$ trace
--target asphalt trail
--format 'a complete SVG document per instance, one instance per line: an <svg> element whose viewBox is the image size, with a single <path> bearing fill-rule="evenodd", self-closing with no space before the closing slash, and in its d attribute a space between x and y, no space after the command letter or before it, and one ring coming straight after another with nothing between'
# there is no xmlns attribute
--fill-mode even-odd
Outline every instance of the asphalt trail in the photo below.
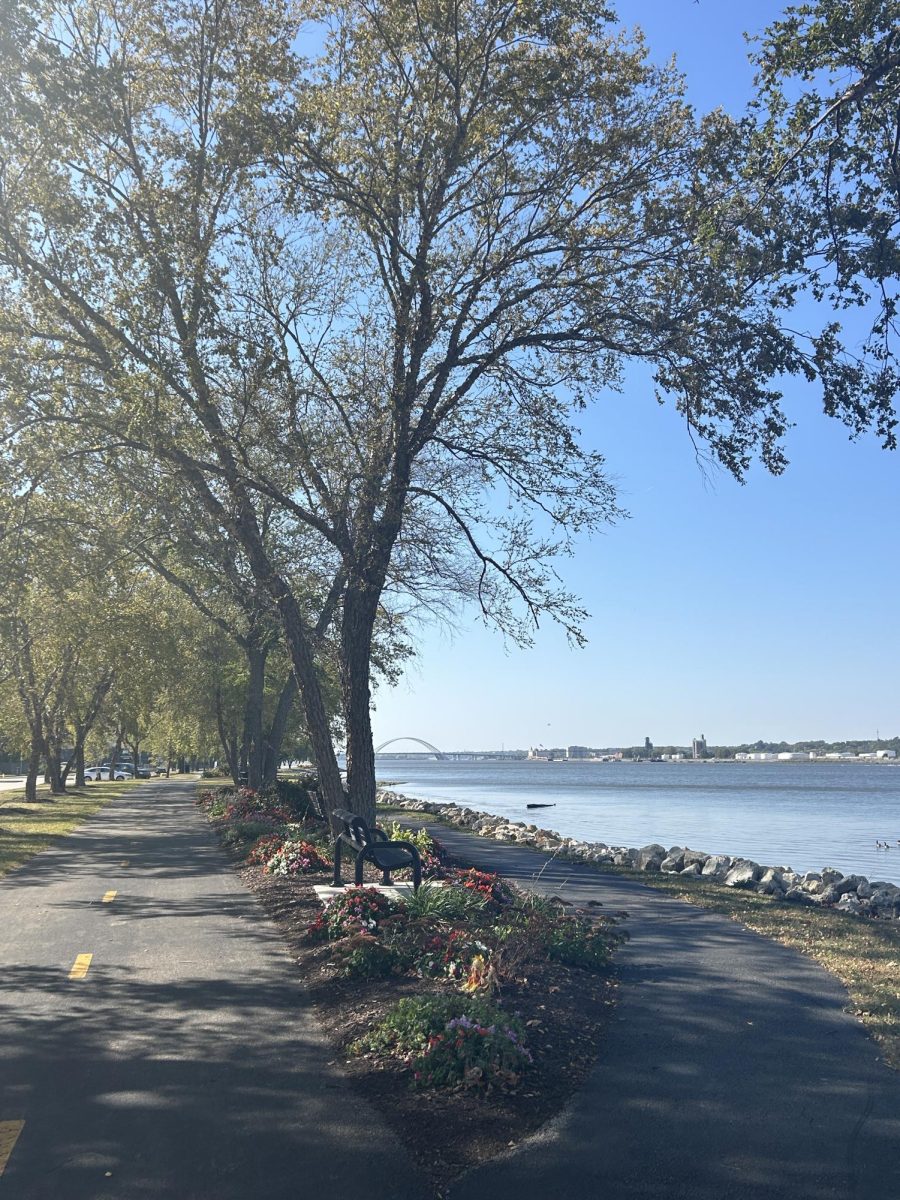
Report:
<svg viewBox="0 0 900 1200"><path fill-rule="evenodd" d="M0 1135L25 1121L0 1180L0 1200L283 1200L327 1195L330 1200L426 1200L431 1192L385 1125L345 1085L304 1003L302 984L272 925L233 872L193 802L194 784L154 781L125 792L73 834L0 882ZM450 1189L451 1200L536 1200L558 1195L570 1200L782 1200L900 1200L900 1075L884 1067L861 1025L844 1011L848 998L839 984L813 962L716 916L615 877L438 826L434 831L460 856L549 894L628 911L631 940L621 953L620 1005L595 1069L565 1115L519 1149L470 1172ZM93 955L83 979L68 978L78 955Z"/></svg>
<svg viewBox="0 0 900 1200"><path fill-rule="evenodd" d="M845 1008L849 1000L842 986L814 962L718 916L617 877L434 824L431 831L462 859L538 890L581 904L596 898L609 910L627 910L631 940L618 954L621 983L617 1012L593 1073L564 1116L518 1150L469 1173L450 1190L451 1200L522 1200L559 1195L567 1200L783 1200L900 1200L900 1075L879 1062L877 1046Z"/></svg>
<svg viewBox="0 0 900 1200"><path fill-rule="evenodd" d="M0 881L0 1124L25 1121L0 1182L0 1200L282 1200L311 1197L419 1200L429 1194L400 1146L379 1120L343 1083L306 1007L296 970L257 901L244 889L193 802L195 784L152 781L125 792L64 841ZM93 954L85 978L72 980L69 974L78 954Z"/></svg>

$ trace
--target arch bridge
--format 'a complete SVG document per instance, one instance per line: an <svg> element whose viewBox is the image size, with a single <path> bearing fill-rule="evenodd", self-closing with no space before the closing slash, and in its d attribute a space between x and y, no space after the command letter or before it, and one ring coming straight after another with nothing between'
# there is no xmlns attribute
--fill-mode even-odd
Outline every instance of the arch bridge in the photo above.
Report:
<svg viewBox="0 0 900 1200"><path fill-rule="evenodd" d="M444 760L448 757L434 745L422 739L415 737L402 736L396 738L390 739L382 743L374 749L374 754L379 754L386 748L398 742L410 741L416 743L435 756L439 760Z"/></svg>

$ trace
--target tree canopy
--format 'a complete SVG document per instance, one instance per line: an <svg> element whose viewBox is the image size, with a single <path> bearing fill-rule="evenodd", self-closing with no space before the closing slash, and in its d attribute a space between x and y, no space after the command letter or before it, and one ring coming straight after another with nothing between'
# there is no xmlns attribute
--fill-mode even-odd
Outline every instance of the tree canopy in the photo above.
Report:
<svg viewBox="0 0 900 1200"><path fill-rule="evenodd" d="M757 455L772 472L784 469L782 387L792 374L819 385L826 410L859 432L871 426L892 446L896 379L889 336L894 320L896 153L887 137L897 58L886 3L797 8L769 33L758 58L765 120L716 112L698 121L674 66L653 67L639 34L622 33L608 7L565 0L321 0L291 8L271 0L19 2L4 9L0 31L0 420L10 466L34 482L61 457L117 479L163 538L143 558L221 626L190 576L215 561L230 592L228 621L279 638L289 656L327 805L343 807L343 787L334 752L326 664L338 662L351 805L371 816L375 778L370 718L373 659L386 669L405 644L402 613L443 611L466 600L520 641L546 615L580 638L581 603L560 585L554 564L578 536L621 516L601 453L581 440L578 413L601 393L621 387L626 363L644 362L697 445L741 479ZM788 316L805 288L830 302L881 305L863 354L846 345L834 320L807 337L793 331ZM842 69L855 53L860 82L834 97L818 90L822 71ZM779 90L810 54L810 87L795 104ZM307 58L295 41L300 21L315 32ZM819 27L852 44L843 60Z"/></svg>

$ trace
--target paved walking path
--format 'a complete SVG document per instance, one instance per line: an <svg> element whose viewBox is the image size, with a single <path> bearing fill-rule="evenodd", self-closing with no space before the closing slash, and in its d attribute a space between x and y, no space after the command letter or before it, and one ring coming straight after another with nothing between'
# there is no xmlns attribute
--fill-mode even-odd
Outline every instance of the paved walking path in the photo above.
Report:
<svg viewBox="0 0 900 1200"><path fill-rule="evenodd" d="M451 1200L528 1200L557 1195L570 1200L761 1200L900 1200L900 1075L878 1061L877 1046L844 1008L849 999L839 983L809 959L751 933L727 919L673 900L652 889L578 865L547 860L547 856L432 824L433 833L461 858L541 891L579 903L598 898L609 910L627 909L631 941L618 954L622 979L617 1014L595 1070L563 1118L516 1152L472 1172L451 1188Z"/></svg>
<svg viewBox="0 0 900 1200"><path fill-rule="evenodd" d="M241 884L193 802L194 784L153 781L128 790L56 847L0 881L0 1157L24 1121L0 1181L0 1200L283 1200L308 1197L420 1200L429 1193L386 1128L341 1081L307 1010L295 968L256 901ZM69 972L79 955L93 955L83 978L69 979ZM406 1162L407 1182L395 1168Z"/></svg>
<svg viewBox="0 0 900 1200"><path fill-rule="evenodd" d="M331 1200L430 1200L430 1191L381 1120L344 1086L305 1007L301 983L275 929L240 883L193 803L193 784L153 782L128 790L64 841L0 882L0 1163L13 1135L19 1135L0 1180L0 1200L274 1200L325 1195ZM596 1069L565 1115L521 1149L474 1170L451 1187L450 1200L598 1200L864 1200L900 1200L900 1075L885 1069L859 1023L842 1011L847 999L841 987L814 963L719 918L633 883L554 861L535 879L546 857L439 827L438 836L464 858L548 893L628 910L632 941L622 950L620 1003ZM92 955L81 978L68 977L79 955Z"/></svg>

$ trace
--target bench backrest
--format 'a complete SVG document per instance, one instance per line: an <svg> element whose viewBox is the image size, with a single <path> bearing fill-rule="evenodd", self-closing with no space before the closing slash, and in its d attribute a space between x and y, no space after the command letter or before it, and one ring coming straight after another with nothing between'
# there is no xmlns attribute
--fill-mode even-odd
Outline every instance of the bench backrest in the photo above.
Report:
<svg viewBox="0 0 900 1200"><path fill-rule="evenodd" d="M365 820L361 817L347 810L334 810L333 816L342 823L343 827L339 834L359 849L374 844L375 840Z"/></svg>

